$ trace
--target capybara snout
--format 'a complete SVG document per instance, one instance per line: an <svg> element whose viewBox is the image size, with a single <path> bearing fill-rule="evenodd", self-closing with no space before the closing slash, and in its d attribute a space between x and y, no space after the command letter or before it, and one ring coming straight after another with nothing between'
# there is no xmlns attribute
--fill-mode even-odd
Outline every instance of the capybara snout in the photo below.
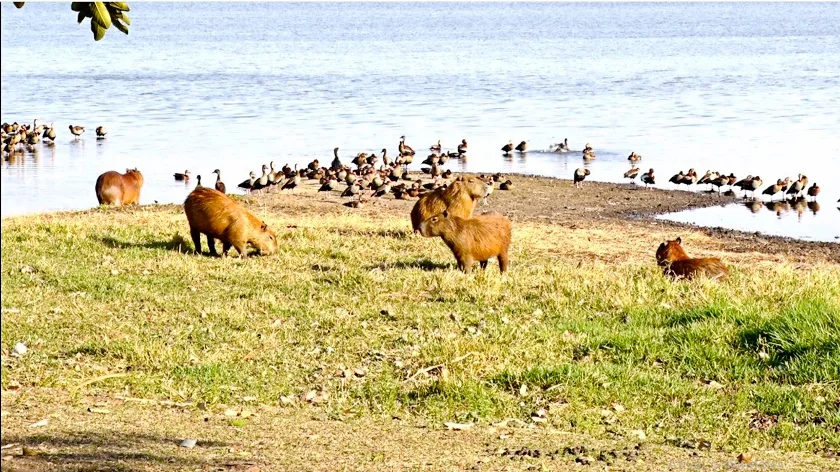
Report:
<svg viewBox="0 0 840 472"><path fill-rule="evenodd" d="M196 187L185 200L184 206L196 252L201 253L201 233L206 235L211 255L218 255L215 246L215 238L223 242L223 255L232 247L236 248L241 257L247 257L247 247L250 243L261 255L269 255L277 252L278 246L276 235L265 222L259 219L228 196L214 189L206 187Z"/></svg>

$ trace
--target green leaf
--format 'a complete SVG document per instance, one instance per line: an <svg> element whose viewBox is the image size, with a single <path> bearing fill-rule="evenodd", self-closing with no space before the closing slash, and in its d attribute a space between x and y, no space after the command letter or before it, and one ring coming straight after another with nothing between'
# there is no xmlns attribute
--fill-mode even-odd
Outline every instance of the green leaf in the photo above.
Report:
<svg viewBox="0 0 840 472"><path fill-rule="evenodd" d="M71 10L77 12L81 12L85 10L87 6L87 2L72 2L71 5Z"/></svg>
<svg viewBox="0 0 840 472"><path fill-rule="evenodd" d="M90 23L91 23L91 31L93 32L95 41L99 41L100 40L104 37L105 33L105 28L104 28L97 23L97 22L92 20Z"/></svg>
<svg viewBox="0 0 840 472"><path fill-rule="evenodd" d="M103 2L93 2L90 9L93 15L93 22L98 23L104 29L109 29L112 23L110 14Z"/></svg>
<svg viewBox="0 0 840 472"><path fill-rule="evenodd" d="M85 12L81 11L78 13L78 17L77 20L80 25L82 22L86 17Z"/></svg>
<svg viewBox="0 0 840 472"><path fill-rule="evenodd" d="M109 6L116 10L123 11L130 11L129 5L125 2L108 2Z"/></svg>
<svg viewBox="0 0 840 472"><path fill-rule="evenodd" d="M131 24L130 19L127 15L123 14L120 15L120 20L124 22L126 25L130 25Z"/></svg>
<svg viewBox="0 0 840 472"><path fill-rule="evenodd" d="M21 8L24 6L25 2L13 2L16 8L20 9Z"/></svg>
<svg viewBox="0 0 840 472"><path fill-rule="evenodd" d="M125 34L129 34L129 30L127 26L120 21L119 19L115 18L113 20L113 25L119 30Z"/></svg>

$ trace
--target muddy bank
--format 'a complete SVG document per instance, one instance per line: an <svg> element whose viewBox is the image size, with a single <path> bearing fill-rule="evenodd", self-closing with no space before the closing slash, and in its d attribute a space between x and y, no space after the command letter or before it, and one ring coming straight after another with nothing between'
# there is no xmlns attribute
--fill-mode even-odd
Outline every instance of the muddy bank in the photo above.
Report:
<svg viewBox="0 0 840 472"><path fill-rule="evenodd" d="M732 252L757 252L778 255L785 255L798 260L824 259L840 263L840 243L806 241L721 228L707 228L656 219L657 215L695 208L713 206L736 202L738 198L712 193L673 190L647 189L642 185L585 182L583 188L574 188L570 180L524 175L508 175L514 184L513 190L503 191L496 186L486 205L480 203L476 211L501 211L513 220L559 225L574 229L601 229L615 227L618 232L629 223L637 228L673 229L674 237L689 231L702 233L715 239L720 243L716 248ZM241 197L251 204L281 213L292 213L302 216L316 216L325 212L345 212L362 211L369 215L381 212L405 215L407 224L410 210L416 200L395 200L392 195L378 199L369 199L362 210L352 209L342 205L352 199L339 197L344 186L328 195L316 195L319 184L313 180L304 180L302 188L294 193L272 189L264 194ZM425 174L417 173L415 177L430 181Z"/></svg>

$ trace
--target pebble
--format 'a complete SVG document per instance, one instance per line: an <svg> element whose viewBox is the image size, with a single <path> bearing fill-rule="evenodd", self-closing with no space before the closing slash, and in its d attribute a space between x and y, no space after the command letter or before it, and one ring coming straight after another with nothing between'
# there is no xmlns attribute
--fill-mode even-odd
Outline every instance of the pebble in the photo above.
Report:
<svg viewBox="0 0 840 472"><path fill-rule="evenodd" d="M181 447L188 448L192 448L196 446L197 442L197 440L193 439L185 439L180 442L179 446Z"/></svg>

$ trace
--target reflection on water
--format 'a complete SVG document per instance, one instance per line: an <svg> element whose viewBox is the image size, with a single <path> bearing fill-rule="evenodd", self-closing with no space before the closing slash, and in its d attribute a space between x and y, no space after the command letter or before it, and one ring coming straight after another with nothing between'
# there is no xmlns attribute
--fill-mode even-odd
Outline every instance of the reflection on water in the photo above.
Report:
<svg viewBox="0 0 840 472"><path fill-rule="evenodd" d="M840 238L840 228L836 224L836 214L820 213L821 207L819 202L802 197L789 200L775 201L754 200L722 206L701 208L663 215L657 218L701 226L719 227L751 231L757 231L765 234L790 237L814 241L837 242Z"/></svg>

